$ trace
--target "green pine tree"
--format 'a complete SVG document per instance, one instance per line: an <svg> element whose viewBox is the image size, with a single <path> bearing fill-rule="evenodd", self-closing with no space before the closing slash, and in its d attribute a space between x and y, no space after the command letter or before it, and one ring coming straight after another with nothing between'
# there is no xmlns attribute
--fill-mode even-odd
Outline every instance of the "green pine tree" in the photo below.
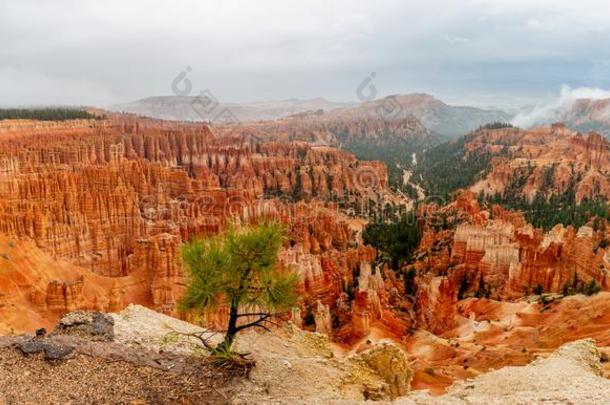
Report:
<svg viewBox="0 0 610 405"><path fill-rule="evenodd" d="M185 311L214 309L225 304L229 309L229 318L224 340L216 347L207 347L214 353L230 353L237 333L245 329L256 327L267 329L266 323L280 316L296 304L297 299L296 288L298 280L296 274L281 270L277 265L277 257L284 235L284 229L274 222L240 230L230 227L225 235L206 240L197 239L184 245L182 251L183 259L192 279L180 304L180 308Z"/></svg>

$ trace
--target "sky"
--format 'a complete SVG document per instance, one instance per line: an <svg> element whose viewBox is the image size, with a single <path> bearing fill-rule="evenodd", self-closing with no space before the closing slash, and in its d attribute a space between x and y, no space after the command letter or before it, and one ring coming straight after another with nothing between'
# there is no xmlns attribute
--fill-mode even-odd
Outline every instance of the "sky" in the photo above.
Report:
<svg viewBox="0 0 610 405"><path fill-rule="evenodd" d="M0 101L1 106L59 104L103 106L155 95L196 94L207 88L220 102L240 102L279 99L324 97L335 101L358 101L357 87L374 72L373 83L380 96L400 93L427 92L450 103L510 108L564 97L565 89L586 88L599 95L610 89L610 2L586 0L519 0L501 1L479 0L431 0L423 1L373 0L365 2L354 0L261 0L83 1L3 0L0 4Z"/></svg>

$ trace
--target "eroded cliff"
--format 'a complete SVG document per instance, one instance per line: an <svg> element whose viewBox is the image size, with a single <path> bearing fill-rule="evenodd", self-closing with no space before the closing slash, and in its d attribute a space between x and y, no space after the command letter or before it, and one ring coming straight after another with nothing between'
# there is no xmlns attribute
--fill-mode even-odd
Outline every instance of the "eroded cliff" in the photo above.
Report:
<svg viewBox="0 0 610 405"><path fill-rule="evenodd" d="M24 298L19 304L36 312L32 319L50 319L60 313L78 308L117 310L131 302L140 303L167 313L175 313L175 304L184 289L185 279L179 252L180 242L195 236L219 233L228 223L247 224L263 218L277 218L290 225L288 239L281 255L281 262L301 274L304 311L314 306L335 314L342 292L374 258L374 251L363 246L359 235L362 222L348 216L365 216L395 198L388 188L385 165L377 162L361 162L347 152L301 142L262 141L238 135L216 136L206 124L173 123L121 115L112 115L105 121L71 121L63 123L3 122L0 136L0 232L5 240L32 249L45 258L42 262L15 268L20 275L10 276L6 285L12 288L15 277L29 278L17 287ZM69 262L70 266L58 274L45 268L58 266L59 261ZM46 277L31 279L32 272L39 272ZM18 259L7 253L7 265ZM344 327L335 320L333 328Z"/></svg>

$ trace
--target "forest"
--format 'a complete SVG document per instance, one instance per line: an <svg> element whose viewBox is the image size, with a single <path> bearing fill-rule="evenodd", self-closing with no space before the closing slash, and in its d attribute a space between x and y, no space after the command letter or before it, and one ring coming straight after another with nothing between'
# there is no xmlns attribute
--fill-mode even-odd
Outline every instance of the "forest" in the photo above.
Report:
<svg viewBox="0 0 610 405"><path fill-rule="evenodd" d="M466 155L464 146L468 140L468 135L456 140L444 143L429 150L424 153L414 171L413 178L420 183L428 196L435 196L449 201L453 192L458 189L468 187L474 183L476 179L483 176L490 166L492 156L488 152L480 151L476 154Z"/></svg>
<svg viewBox="0 0 610 405"><path fill-rule="evenodd" d="M101 117L94 115L83 109L77 108L35 108L31 109L27 108L11 108L9 109L0 109L0 120L6 120L21 119L30 120L53 121L62 121L80 119L100 119Z"/></svg>
<svg viewBox="0 0 610 405"><path fill-rule="evenodd" d="M363 239L366 244L373 246L378 250L378 257L380 261L388 263L392 269L399 269L402 265L410 260L412 255L416 250L421 239L421 233L418 221L413 211L411 211L397 220L389 222L379 221L369 223L363 232Z"/></svg>

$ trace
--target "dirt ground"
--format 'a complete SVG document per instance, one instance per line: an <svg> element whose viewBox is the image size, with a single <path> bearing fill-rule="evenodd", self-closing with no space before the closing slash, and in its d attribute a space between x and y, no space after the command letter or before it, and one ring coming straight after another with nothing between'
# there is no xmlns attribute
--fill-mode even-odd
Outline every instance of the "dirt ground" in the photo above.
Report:
<svg viewBox="0 0 610 405"><path fill-rule="evenodd" d="M198 361L191 358L188 367L180 365L175 372L169 359L156 359L149 353L132 349L133 353L126 352L119 355L108 350L100 356L75 352L66 360L52 362L44 360L42 353L26 356L6 341L0 349L0 404L5 405L80 404L222 404L227 403L232 394L226 387L232 387L227 378L204 359ZM143 364L155 360L159 363L158 367Z"/></svg>

